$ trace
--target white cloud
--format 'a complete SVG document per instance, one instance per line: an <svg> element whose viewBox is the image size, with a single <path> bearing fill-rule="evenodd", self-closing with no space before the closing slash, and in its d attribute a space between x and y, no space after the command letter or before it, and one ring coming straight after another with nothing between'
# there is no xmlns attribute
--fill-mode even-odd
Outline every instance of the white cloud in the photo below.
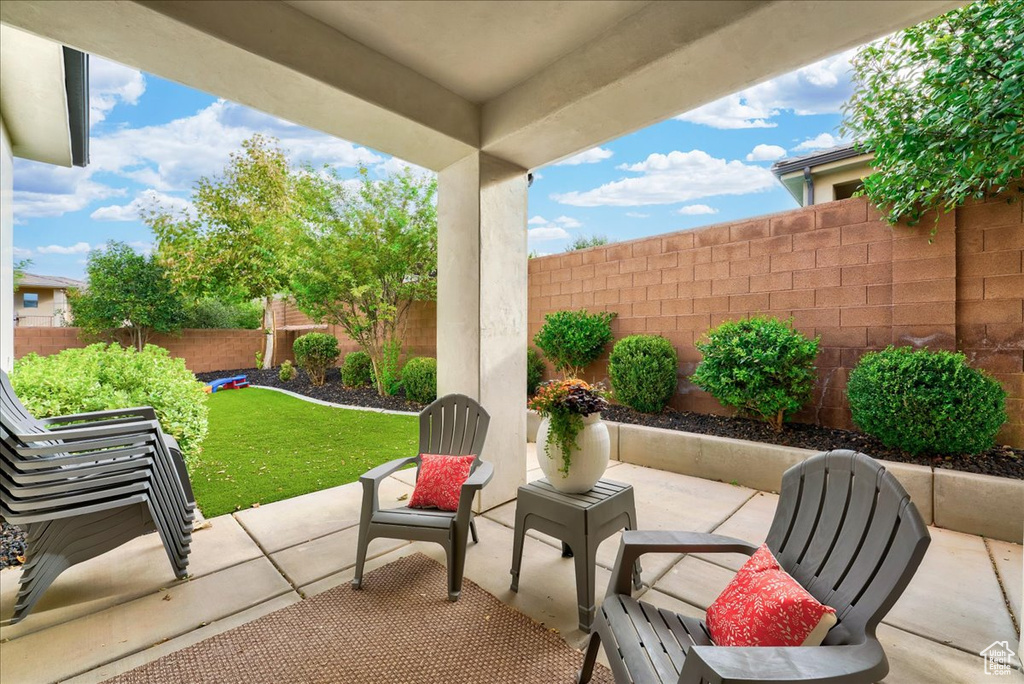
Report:
<svg viewBox="0 0 1024 684"><path fill-rule="evenodd" d="M637 218L649 218L650 214L646 213L634 212L626 212L626 217Z"/></svg>
<svg viewBox="0 0 1024 684"><path fill-rule="evenodd" d="M159 205L163 209L178 214L188 211L191 207L191 203L183 198L172 196L150 189L142 192L129 203L124 205L111 205L98 208L90 214L91 218L98 221L138 221L142 212Z"/></svg>
<svg viewBox="0 0 1024 684"><path fill-rule="evenodd" d="M26 258L31 257L33 253L31 249L22 248L15 246L13 249L13 256L20 258Z"/></svg>
<svg viewBox="0 0 1024 684"><path fill-rule="evenodd" d="M528 241L546 241L570 238L570 235L562 228L555 226L545 226L547 227L534 228L528 230Z"/></svg>
<svg viewBox="0 0 1024 684"><path fill-rule="evenodd" d="M549 221L540 215L535 215L537 216L531 217L528 221L528 225L545 225L549 223Z"/></svg>
<svg viewBox="0 0 1024 684"><path fill-rule="evenodd" d="M746 161L773 161L781 158L786 155L786 151L782 146L763 144L759 144L754 147L752 151L746 155Z"/></svg>
<svg viewBox="0 0 1024 684"><path fill-rule="evenodd" d="M828 133L822 133L817 136L806 140L795 146L792 150L800 152L819 150L832 148L844 144L845 141Z"/></svg>
<svg viewBox="0 0 1024 684"><path fill-rule="evenodd" d="M764 191L776 187L776 181L768 170L758 166L748 165L738 160L728 161L712 157L701 149L688 152L674 151L668 154L651 154L645 161L630 165L619 165L621 170L642 174L641 176L614 181L588 191L552 195L552 199L560 203L576 206L641 206L679 203L701 198L722 195L741 195Z"/></svg>
<svg viewBox="0 0 1024 684"><path fill-rule="evenodd" d="M13 212L16 223L22 223L27 219L41 217L55 217L84 209L96 201L124 195L126 190L98 183L92 180L95 169L75 167L66 168L22 159L14 159L14 173Z"/></svg>
<svg viewBox="0 0 1024 684"><path fill-rule="evenodd" d="M704 204L695 204L682 207L675 212L681 215L704 215L717 214L719 210Z"/></svg>
<svg viewBox="0 0 1024 684"><path fill-rule="evenodd" d="M599 147L594 147L556 163L555 166L572 166L584 164L591 164L598 163L613 156L613 151Z"/></svg>
<svg viewBox="0 0 1024 684"><path fill-rule="evenodd" d="M778 125L770 120L784 111L791 111L797 115L828 114L840 113L842 105L853 92L849 60L857 52L855 48L717 100L675 117L675 119L722 129L769 128Z"/></svg>
<svg viewBox="0 0 1024 684"><path fill-rule="evenodd" d="M390 157L388 160L378 165L377 169L382 172L388 174L398 174L403 172L407 169L411 170L414 176L421 177L435 175L433 171L405 161L395 157Z"/></svg>
<svg viewBox="0 0 1024 684"><path fill-rule="evenodd" d="M582 227L583 224L576 219L563 215L553 220L553 223L557 224L562 227L568 229L573 229Z"/></svg>
<svg viewBox="0 0 1024 684"><path fill-rule="evenodd" d="M89 64L89 85L90 125L94 125L105 120L106 116L119 104L135 105L146 89L145 78L139 70L124 66L92 55Z"/></svg>
<svg viewBox="0 0 1024 684"><path fill-rule="evenodd" d="M64 255L77 254L82 254L90 252L93 248L88 242L79 242L75 244L67 246L57 245L51 245L38 247L36 251L41 254L60 254Z"/></svg>

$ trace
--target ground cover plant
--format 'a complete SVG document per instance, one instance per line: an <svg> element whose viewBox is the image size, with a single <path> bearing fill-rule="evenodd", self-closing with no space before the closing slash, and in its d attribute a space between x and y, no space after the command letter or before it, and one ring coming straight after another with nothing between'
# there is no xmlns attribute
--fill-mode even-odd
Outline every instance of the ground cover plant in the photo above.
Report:
<svg viewBox="0 0 1024 684"><path fill-rule="evenodd" d="M677 387L678 357L675 349L667 338L656 335L632 335L619 340L614 346L609 359L609 375L615 400L645 413L655 413L663 410L672 397Z"/></svg>
<svg viewBox="0 0 1024 684"><path fill-rule="evenodd" d="M177 440L189 465L197 462L207 431L207 396L193 374L187 370L182 359L171 357L165 349L148 344L141 352L113 344L95 344L84 348L68 349L45 358L31 353L16 362L11 377L12 384L21 401L38 418L111 409L150 406L154 408L163 430Z"/></svg>
<svg viewBox="0 0 1024 684"><path fill-rule="evenodd" d="M192 483L198 503L205 516L210 517L355 481L367 470L395 458L416 455L418 417L325 407L269 390L251 389L217 393L209 397L210 429L201 463L192 470Z"/></svg>

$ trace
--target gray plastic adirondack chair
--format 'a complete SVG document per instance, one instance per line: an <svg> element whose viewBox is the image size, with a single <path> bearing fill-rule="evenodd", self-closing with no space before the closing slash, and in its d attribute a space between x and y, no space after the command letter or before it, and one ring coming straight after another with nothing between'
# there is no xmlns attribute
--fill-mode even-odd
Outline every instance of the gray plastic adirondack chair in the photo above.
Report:
<svg viewBox="0 0 1024 684"><path fill-rule="evenodd" d="M461 394L450 394L436 400L424 409L419 416L419 454L475 455L469 477L462 486L458 510L451 512L429 509L396 508L380 509L378 495L380 483L389 476L404 467L415 464L419 477L420 456L397 459L372 469L360 477L363 493L355 572L352 586L357 589L362 588L364 563L369 542L378 537L436 542L446 550L448 577L448 598L455 602L460 596L469 533L475 544L478 540L472 509L474 496L491 480L494 467L480 458L487 433L489 414L473 399Z"/></svg>
<svg viewBox="0 0 1024 684"><path fill-rule="evenodd" d="M589 682L602 640L617 682L700 684L723 684L743 682L866 684L883 679L890 668L875 632L877 625L905 590L921 561L931 540L926 525L901 484L877 462L864 454L843 450L819 454L785 472L778 506L766 543L783 567L818 600L836 609L837 623L818 647L720 647L713 644L702 621L652 606L629 596L632 564L644 553L754 553L759 546L741 540L712 534L650 531L624 532L609 590L597 617L578 683Z"/></svg>

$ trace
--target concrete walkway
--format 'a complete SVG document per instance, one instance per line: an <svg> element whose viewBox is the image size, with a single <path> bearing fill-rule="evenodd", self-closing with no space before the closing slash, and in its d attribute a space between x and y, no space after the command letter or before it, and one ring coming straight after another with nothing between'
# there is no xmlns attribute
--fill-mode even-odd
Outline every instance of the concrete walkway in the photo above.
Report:
<svg viewBox="0 0 1024 684"><path fill-rule="evenodd" d="M5 682L96 682L351 580L361 488L355 483L212 519L194 535L190 581L175 581L155 534L140 538L100 558L71 568L56 581L32 614L18 625L0 625L0 681ZM933 541L920 571L878 632L892 665L886 681L903 684L987 681L978 652L997 640L1016 645L1021 614L1022 546L932 528ZM558 542L532 531L526 541L519 594L508 591L515 502L491 510L477 521L481 542L468 550L466 576L502 600L556 631L577 648L587 637L577 629L572 559L561 559ZM765 536L778 499L775 494L614 462L606 477L634 485L641 528L713 531L760 542ZM742 556L665 555L644 557L645 601L699 617L743 561ZM377 539L371 544L368 571L416 551L444 562L440 546ZM382 485L381 504L400 506L412 490L412 472L404 471ZM0 571L0 618L9 619L20 570ZM618 543L618 535L602 544L598 556L597 586L606 587ZM529 479L542 477L530 444ZM1000 681L1024 681L1018 671Z"/></svg>

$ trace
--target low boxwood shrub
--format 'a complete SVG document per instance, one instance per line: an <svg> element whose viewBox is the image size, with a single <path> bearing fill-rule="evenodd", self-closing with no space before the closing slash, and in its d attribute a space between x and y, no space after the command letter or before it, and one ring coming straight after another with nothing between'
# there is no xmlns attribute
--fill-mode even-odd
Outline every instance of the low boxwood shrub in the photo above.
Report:
<svg viewBox="0 0 1024 684"><path fill-rule="evenodd" d="M708 392L724 405L737 409L742 415L769 423L776 431L781 431L783 422L802 407L811 397L816 377L815 361L818 351L818 338L809 339L786 323L770 317L752 317L736 321L728 321L708 331L704 339L695 345L704 357L691 377L693 383Z"/></svg>
<svg viewBox="0 0 1024 684"><path fill-rule="evenodd" d="M527 390L528 396L532 396L536 393L545 373L546 367L542 357L539 352L532 348L527 348Z"/></svg>
<svg viewBox="0 0 1024 684"><path fill-rule="evenodd" d="M633 335L621 339L614 345L609 362L609 376L615 400L642 412L649 413L659 413L670 401L677 387L678 357L675 349L667 338L656 335Z"/></svg>
<svg viewBox="0 0 1024 684"><path fill-rule="evenodd" d="M534 342L552 363L555 369L569 377L578 377L586 366L598 358L612 338L610 323L615 316L615 312L600 312L591 314L584 310L577 311L559 311L545 315L545 322L534 338Z"/></svg>
<svg viewBox="0 0 1024 684"><path fill-rule="evenodd" d="M39 418L77 413L145 406L153 406L164 431L176 438L189 465L196 463L207 431L207 396L203 391L203 386L185 366L183 359L171 357L165 349L149 344L141 352L114 344L95 344L84 348L68 349L50 356L28 355L16 361L10 378L17 395L32 414Z"/></svg>
<svg viewBox="0 0 1024 684"><path fill-rule="evenodd" d="M341 376L343 384L347 387L354 388L366 386L373 382L373 371L371 358L365 351L356 351L346 354L341 370Z"/></svg>
<svg viewBox="0 0 1024 684"><path fill-rule="evenodd" d="M865 432L878 438L887 446L901 449L909 453L972 454L983 452L994 446L996 434L1006 420L1005 391L998 382L983 372L969 366L963 354L944 351L915 350L911 347L890 348L865 354L851 372L847 383L847 394L854 423Z"/></svg>
<svg viewBox="0 0 1024 684"><path fill-rule="evenodd" d="M437 368L436 359L427 357L414 357L407 362L402 371L402 380L405 390L406 398L419 403L427 404L435 400L437 396Z"/></svg>
<svg viewBox="0 0 1024 684"><path fill-rule="evenodd" d="M290 360L285 360L281 365L279 371L279 379L283 382L287 382L293 379L296 373L295 367Z"/></svg>
<svg viewBox="0 0 1024 684"><path fill-rule="evenodd" d="M298 366L306 372L314 386L322 386L325 382L327 370L334 366L340 354L337 339L332 335L324 333L308 333L297 338L293 345L293 350Z"/></svg>

